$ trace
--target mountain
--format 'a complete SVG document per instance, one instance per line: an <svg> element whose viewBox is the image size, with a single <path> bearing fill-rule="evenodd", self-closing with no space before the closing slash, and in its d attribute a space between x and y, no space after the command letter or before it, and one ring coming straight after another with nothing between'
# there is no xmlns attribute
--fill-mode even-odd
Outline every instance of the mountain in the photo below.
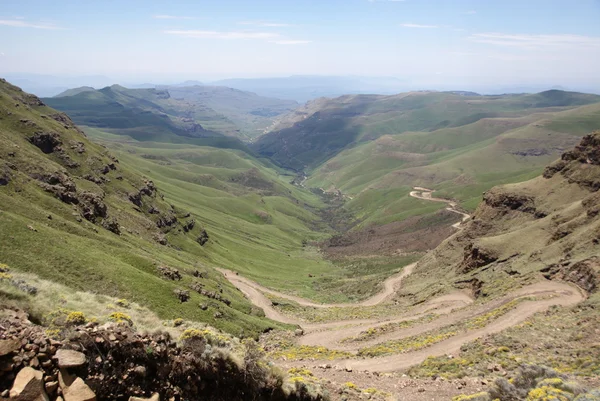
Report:
<svg viewBox="0 0 600 401"><path fill-rule="evenodd" d="M41 97L49 97L54 96L71 88L83 86L98 87L102 87L112 84L111 79L105 76L94 75L86 76L58 76L38 74L18 73L13 73L3 76L8 80L21 87L25 90Z"/></svg>
<svg viewBox="0 0 600 401"><path fill-rule="evenodd" d="M343 400L407 398L503 401L547 399L546 394L558 394L566 400L585 400L597 394L600 349L597 345L600 271L600 133L586 134L599 125L600 105L593 96L559 91L495 97L433 92L392 96L348 96L341 99L321 99L280 121L278 134L295 132L307 120L318 127L309 139L337 132L344 140L343 124L358 127L344 149L322 156L314 142L311 156L290 136L278 136L289 155L325 161L297 175L243 150L174 142L182 127L172 109L181 103L159 88L133 92L117 86L52 99L84 99L87 105L73 111L77 118L98 124L83 131L67 116L3 80L0 84L0 367L0 390L14 399L46 399L47 394L74 397L124 400L133 397L230 400ZM127 139L117 133L128 128L165 134L144 140ZM311 106L317 110L303 119Z"/></svg>
<svg viewBox="0 0 600 401"><path fill-rule="evenodd" d="M386 77L363 77L351 76L347 77L329 76L293 76L289 77L242 79L227 79L213 82L214 85L226 86L242 90L254 92L260 95L293 100L303 103L321 97L334 97L349 94L370 94L374 93L391 94L407 90L408 86L407 82L398 78Z"/></svg>
<svg viewBox="0 0 600 401"><path fill-rule="evenodd" d="M255 150L283 166L299 170L311 170L341 151L386 135L400 135L405 132L432 131L443 128L459 127L474 123L485 118L496 118L517 117L544 111L550 107L570 108L600 101L600 96L552 90L534 95L480 96L464 96L451 93L429 92L411 92L391 96L371 95L350 95L332 99L317 99L281 118L268 134L260 138L254 145Z"/></svg>
<svg viewBox="0 0 600 401"><path fill-rule="evenodd" d="M84 86L80 87L67 90L56 95L53 97L59 97L72 96L85 92L95 91L96 90L92 87L88 86Z"/></svg>
<svg viewBox="0 0 600 401"><path fill-rule="evenodd" d="M172 140L182 141L186 138L200 138L225 136L246 139L261 135L266 128L272 124L274 118L296 107L296 102L261 97L254 94L222 87L209 87L199 86L185 87L175 86L140 89L130 89L117 85L98 90L94 90L88 87L77 88L66 91L55 97L43 99L48 104L71 115L78 124L99 128L104 128L121 135L127 135L139 140L164 140L164 134L170 135Z"/></svg>
<svg viewBox="0 0 600 401"><path fill-rule="evenodd" d="M302 239L319 237L306 226L317 224L317 217L303 208L304 202L317 208L318 200L307 192L302 193L252 157L240 151L163 144L164 151L151 147L129 148L117 157L103 146L91 141L66 115L47 106L39 99L2 80L0 87L0 263L9 265L13 276L39 288L32 312L46 315L59 307L54 303L45 305L44 298L58 291L66 296L77 291L89 291L135 302L163 319L182 318L209 323L228 332L252 336L279 324L261 318L245 298L214 270L214 266L243 269L258 262L266 271L276 268L281 257L300 270L322 269L318 262L308 264L300 254ZM75 95L104 94L99 91ZM121 95L119 89L105 92Z"/></svg>
<svg viewBox="0 0 600 401"><path fill-rule="evenodd" d="M262 135L278 116L285 114L298 107L298 103L291 100L284 100L261 96L251 92L243 91L222 86L196 86L178 86L158 87L167 89L172 97L192 103L206 106L225 116L241 128L247 138L251 139Z"/></svg>

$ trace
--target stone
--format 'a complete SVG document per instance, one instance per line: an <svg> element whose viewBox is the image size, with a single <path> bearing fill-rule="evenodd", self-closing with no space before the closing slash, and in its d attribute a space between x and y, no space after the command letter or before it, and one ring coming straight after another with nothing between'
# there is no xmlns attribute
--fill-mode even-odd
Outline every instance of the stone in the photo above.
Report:
<svg viewBox="0 0 600 401"><path fill-rule="evenodd" d="M94 392L89 388L81 378L77 377L70 386L63 390L64 400L67 401L96 401L96 396Z"/></svg>
<svg viewBox="0 0 600 401"><path fill-rule="evenodd" d="M21 346L21 344L19 340L11 339L7 340L0 340L0 356L4 356L8 355L13 352L19 350Z"/></svg>
<svg viewBox="0 0 600 401"><path fill-rule="evenodd" d="M9 393L11 399L14 399L20 401L48 401L49 399L44 390L43 379L43 373L30 367L26 367L20 370Z"/></svg>
<svg viewBox="0 0 600 401"><path fill-rule="evenodd" d="M145 377L147 373L146 368L143 366L136 366L133 371L134 371L135 374L140 377Z"/></svg>
<svg viewBox="0 0 600 401"><path fill-rule="evenodd" d="M80 367L86 363L86 358L84 354L78 351L63 349L59 349L56 353L55 357L58 361L59 368L67 368Z"/></svg>
<svg viewBox="0 0 600 401"><path fill-rule="evenodd" d="M46 392L50 394L54 393L57 389L59 384L57 381L52 381L45 384L45 386Z"/></svg>
<svg viewBox="0 0 600 401"><path fill-rule="evenodd" d="M70 374L64 369L60 369L58 376L58 381L60 386L63 390L67 388L72 385L76 378L75 376Z"/></svg>
<svg viewBox="0 0 600 401"><path fill-rule="evenodd" d="M158 393L154 393L150 398L137 397L133 397L133 396L129 398L129 401L160 401L160 397Z"/></svg>
<svg viewBox="0 0 600 401"><path fill-rule="evenodd" d="M294 333L296 337L297 336L302 336L304 333L303 329L299 328L297 329L296 329Z"/></svg>

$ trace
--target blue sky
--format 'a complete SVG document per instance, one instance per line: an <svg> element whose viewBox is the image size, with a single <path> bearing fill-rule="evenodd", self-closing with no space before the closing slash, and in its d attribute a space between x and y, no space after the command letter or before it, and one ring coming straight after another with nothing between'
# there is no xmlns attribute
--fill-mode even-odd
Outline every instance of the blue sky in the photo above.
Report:
<svg viewBox="0 0 600 401"><path fill-rule="evenodd" d="M393 76L427 84L451 81L518 83L523 82L551 82L555 84L600 83L600 0L505 0L451 0L313 0L125 1L0 0L0 73L29 73L71 75L95 74L138 80L279 76L299 74Z"/></svg>

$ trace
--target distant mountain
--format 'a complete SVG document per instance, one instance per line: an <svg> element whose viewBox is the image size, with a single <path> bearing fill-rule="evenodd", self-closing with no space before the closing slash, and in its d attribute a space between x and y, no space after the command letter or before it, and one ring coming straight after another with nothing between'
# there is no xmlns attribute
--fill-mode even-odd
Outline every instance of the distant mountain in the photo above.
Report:
<svg viewBox="0 0 600 401"><path fill-rule="evenodd" d="M58 97L73 96L84 92L95 91L95 88L87 86L83 86L77 88L69 89L54 96L54 97Z"/></svg>
<svg viewBox="0 0 600 401"><path fill-rule="evenodd" d="M4 78L19 86L25 90L41 97L49 97L54 96L71 88L86 86L93 87L104 87L115 82L107 77L99 75L95 76L58 76L37 74L15 73L13 74L5 74Z"/></svg>
<svg viewBox="0 0 600 401"><path fill-rule="evenodd" d="M304 102L321 97L335 97L347 94L393 94L408 90L407 82L398 78L388 77L348 77L326 76L290 76L292 77L244 79L228 79L214 82L211 84L226 86L247 91L251 91L263 96L268 96L285 99L292 99L300 102Z"/></svg>
<svg viewBox="0 0 600 401"><path fill-rule="evenodd" d="M255 150L283 166L299 170L312 169L341 151L386 135L396 135L412 131L433 131L445 128L465 126L486 118L516 117L541 112L546 108L571 108L600 101L600 96L552 90L533 95L473 96L441 92L410 92L391 96L373 95L348 95L333 99L317 99L281 118L269 134L262 136L253 146Z"/></svg>
<svg viewBox="0 0 600 401"><path fill-rule="evenodd" d="M171 98L169 91L153 89L128 89L118 85L114 85L98 90L74 90L71 96L45 98L44 102L50 106L67 113L76 123L120 135L125 135L141 141L173 142L177 143L186 142L205 144L209 137L211 143L217 138L225 139L226 134L233 136L236 130L234 124L211 109ZM227 140L225 147L239 147L243 145L236 140ZM225 129L225 133L211 129L217 125ZM209 123L205 128L200 121Z"/></svg>
<svg viewBox="0 0 600 401"><path fill-rule="evenodd" d="M157 125L151 124L149 118L161 120L163 129L166 122L164 115L168 115L173 126L167 129L172 133L184 130L183 136L199 137L221 135L247 140L262 135L268 127L272 125L275 118L296 108L298 104L294 101L262 97L252 93L224 87L208 86L159 86L152 88L128 89L118 84L98 90L90 87L82 87L68 90L52 98L45 99L49 104L70 114L78 124L96 127L122 130L126 128L122 124L128 124L128 130L134 126L143 127L143 133L138 132L133 134L147 138ZM115 102L125 107L127 118L117 123L113 114ZM189 129L197 130L199 126L203 128L191 134Z"/></svg>

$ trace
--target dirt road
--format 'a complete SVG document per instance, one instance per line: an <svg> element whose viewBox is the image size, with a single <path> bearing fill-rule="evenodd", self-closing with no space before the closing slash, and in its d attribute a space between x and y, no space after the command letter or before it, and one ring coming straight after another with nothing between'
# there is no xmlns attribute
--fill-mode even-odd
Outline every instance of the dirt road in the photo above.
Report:
<svg viewBox="0 0 600 401"><path fill-rule="evenodd" d="M422 187L414 187L413 190L408 194L412 197L419 199L437 202L447 203L449 206L445 209L451 212L458 214L462 216L462 220L452 225L452 227L459 229L464 222L468 220L472 216L459 210L456 202L446 199L440 198L436 198L432 195L435 190L430 189Z"/></svg>
<svg viewBox="0 0 600 401"><path fill-rule="evenodd" d="M236 283L241 283L245 288L250 287L262 293L269 293L281 298L287 299L298 303L299 305L318 308L327 308L355 306L374 306L381 303L396 292L396 287L401 283L403 278L412 273L416 262L404 267L401 272L391 276L383 282L383 290L370 298L358 303L348 304L349 303L329 304L321 304L312 302L303 298L282 293L265 287L253 281L238 275L231 271L224 269L216 269L224 274L225 277L237 287L241 289ZM272 303L269 300L269 305Z"/></svg>
<svg viewBox="0 0 600 401"><path fill-rule="evenodd" d="M398 289L403 279L412 273L416 263L404 267L402 271L384 281L383 288L379 293L364 301L352 304L318 304L305 299L271 290L233 272L223 269L219 269L230 282L244 293L253 304L263 309L268 318L285 323L302 325L305 334L297 341L301 345L312 345L354 352L363 347L374 345L387 341L405 338L445 327L489 312L515 299L534 296L543 296L543 299L524 300L511 310L482 328L468 330L421 350L377 358L340 360L335 363L357 370L364 370L382 372L390 372L404 369L422 362L428 357L459 353L461 345L483 336L499 332L523 322L535 313L542 311L553 305L569 306L585 300L586 294L578 288L562 282L542 281L523 288L494 301L465 308L473 303L473 299L465 293L459 291L433 299L422 305L406 310L396 310L390 303L390 316L384 319L351 319L320 324L306 324L298 319L279 312L264 294L269 293L295 302L303 306L317 308L372 307L386 302ZM365 341L357 342L341 340L356 336L369 329L392 323L414 321L430 314L438 315L434 318L383 333ZM458 210L455 202L439 198L433 198L431 189L416 187L409 195L416 198L449 204L448 210L463 216L462 223L471 217L467 214ZM315 361L307 364L317 367L321 362ZM460 222L452 226L460 229ZM301 365L306 365L308 361L302 361Z"/></svg>

